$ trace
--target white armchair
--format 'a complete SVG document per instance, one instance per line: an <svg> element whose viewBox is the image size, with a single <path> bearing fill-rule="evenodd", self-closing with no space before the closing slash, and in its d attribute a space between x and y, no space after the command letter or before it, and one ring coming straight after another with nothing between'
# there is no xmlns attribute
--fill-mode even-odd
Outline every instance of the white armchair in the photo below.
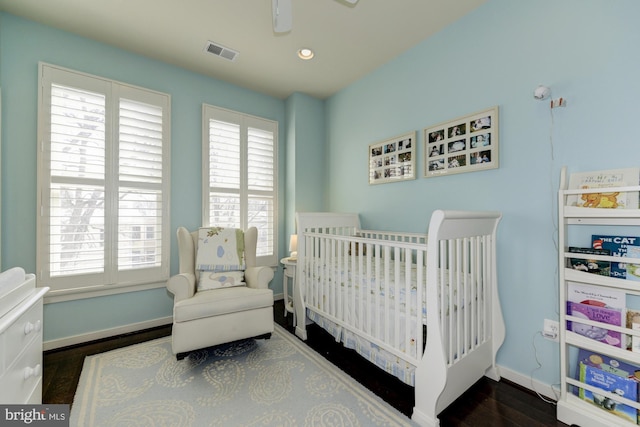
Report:
<svg viewBox="0 0 640 427"><path fill-rule="evenodd" d="M267 287L274 276L273 268L256 266L257 229L253 226L244 232L244 259L246 266L244 273L245 286L240 286L198 291L196 260L198 245L198 231L190 232L185 227L179 227L177 231L179 258L179 273L168 280L167 287L174 297L172 340L172 350L179 360L186 356L191 351L237 340L255 337L269 338L274 329L273 312L273 291Z"/></svg>

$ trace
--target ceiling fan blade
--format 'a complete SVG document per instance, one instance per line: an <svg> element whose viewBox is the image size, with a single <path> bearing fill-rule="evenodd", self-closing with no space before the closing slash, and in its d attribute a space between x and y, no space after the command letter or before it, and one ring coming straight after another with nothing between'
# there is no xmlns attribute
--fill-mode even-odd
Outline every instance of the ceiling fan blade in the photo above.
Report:
<svg viewBox="0 0 640 427"><path fill-rule="evenodd" d="M292 27L292 0L272 0L273 24L273 31L276 33L285 33L291 31Z"/></svg>
<svg viewBox="0 0 640 427"><path fill-rule="evenodd" d="M359 1L357 0L343 0L346 2L351 4L355 4Z"/></svg>

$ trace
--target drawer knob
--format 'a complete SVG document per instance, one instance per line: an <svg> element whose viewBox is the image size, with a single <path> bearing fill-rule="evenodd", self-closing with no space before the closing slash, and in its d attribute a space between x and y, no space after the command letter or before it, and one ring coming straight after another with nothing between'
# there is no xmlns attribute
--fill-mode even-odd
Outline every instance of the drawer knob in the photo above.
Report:
<svg viewBox="0 0 640 427"><path fill-rule="evenodd" d="M28 367L27 366L24 370L24 379L27 380L32 377L39 377L41 374L42 369L40 364L37 364L34 368Z"/></svg>
<svg viewBox="0 0 640 427"><path fill-rule="evenodd" d="M34 325L31 322L27 322L25 325L24 330L25 335L27 335L31 333L34 329Z"/></svg>
<svg viewBox="0 0 640 427"><path fill-rule="evenodd" d="M25 335L27 335L34 331L39 332L41 329L41 320L37 320L34 324L30 322L25 323L24 331Z"/></svg>

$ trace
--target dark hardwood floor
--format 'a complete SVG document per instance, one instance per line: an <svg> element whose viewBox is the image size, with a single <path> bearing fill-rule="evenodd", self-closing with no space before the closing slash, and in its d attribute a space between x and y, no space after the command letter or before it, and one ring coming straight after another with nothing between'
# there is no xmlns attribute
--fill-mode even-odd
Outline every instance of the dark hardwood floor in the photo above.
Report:
<svg viewBox="0 0 640 427"><path fill-rule="evenodd" d="M507 426L567 426L556 420L555 405L544 402L537 395L506 380L498 382L483 378L439 415L442 426L486 427ZM45 352L43 363L43 402L54 404L72 404L85 356L91 355L169 335L172 327L166 326L60 349ZM312 324L308 330L309 339L305 342L315 350L404 414L410 416L414 403L413 388L377 368L352 351L344 348L320 328ZM274 318L277 323L292 332L292 316L284 317L283 301L277 301L274 307Z"/></svg>

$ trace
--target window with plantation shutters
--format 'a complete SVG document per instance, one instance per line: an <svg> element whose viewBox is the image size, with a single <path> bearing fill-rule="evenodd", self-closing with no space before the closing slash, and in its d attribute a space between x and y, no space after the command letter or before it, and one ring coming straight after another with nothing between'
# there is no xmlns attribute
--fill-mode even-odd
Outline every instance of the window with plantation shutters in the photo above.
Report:
<svg viewBox="0 0 640 427"><path fill-rule="evenodd" d="M203 109L203 210L203 223L206 225L241 228L245 229L254 226L258 229L258 242L257 251L258 261L263 265L277 265L277 233L276 229L277 185L277 122L272 121L227 110L204 104Z"/></svg>
<svg viewBox="0 0 640 427"><path fill-rule="evenodd" d="M170 99L167 95L41 63L40 68L39 137L40 141L38 191L39 202L37 266L40 284L51 286L53 295L108 288L118 291L158 284L163 286L169 272L168 235Z"/></svg>

